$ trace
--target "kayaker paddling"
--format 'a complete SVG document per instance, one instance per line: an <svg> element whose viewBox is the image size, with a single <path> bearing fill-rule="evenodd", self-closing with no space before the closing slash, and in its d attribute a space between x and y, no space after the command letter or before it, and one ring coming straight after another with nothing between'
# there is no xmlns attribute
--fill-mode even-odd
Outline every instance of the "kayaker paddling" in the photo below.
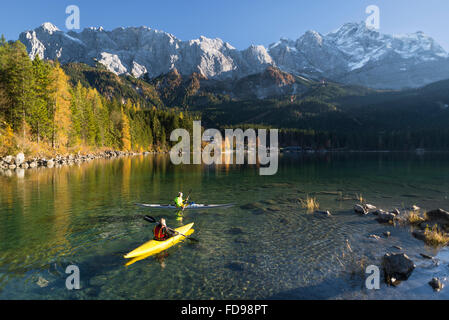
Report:
<svg viewBox="0 0 449 320"><path fill-rule="evenodd" d="M174 199L175 205L178 208L183 209L186 205L185 200L183 200L183 193L181 192L179 192L177 197Z"/></svg>
<svg viewBox="0 0 449 320"><path fill-rule="evenodd" d="M181 192L179 192L177 197L174 199L175 205L178 208L182 210L177 211L176 216L177 214L177 220L182 220L183 216L184 209L189 205L188 201L190 196L190 190L189 194L185 200L183 198L183 193Z"/></svg>
<svg viewBox="0 0 449 320"><path fill-rule="evenodd" d="M161 241L167 240L168 238L172 237L177 234L172 229L167 227L165 218L161 218L160 222L158 222L153 231L154 235L154 240Z"/></svg>

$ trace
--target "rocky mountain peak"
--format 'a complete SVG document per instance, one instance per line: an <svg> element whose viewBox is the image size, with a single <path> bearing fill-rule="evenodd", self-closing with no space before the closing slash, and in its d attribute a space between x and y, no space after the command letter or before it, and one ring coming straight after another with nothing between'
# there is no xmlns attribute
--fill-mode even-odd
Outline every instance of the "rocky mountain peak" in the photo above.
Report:
<svg viewBox="0 0 449 320"><path fill-rule="evenodd" d="M61 31L51 23L45 23L38 28L22 33L19 38L26 46L31 57L39 56L44 59L58 59L61 63L82 62L93 66L96 60L105 65L107 69L117 74L130 74L136 77L146 76L153 78L175 69L182 75L189 75L195 72L209 79L237 79L262 72L268 67L276 67L285 72L318 79L325 78L349 84L359 84L375 88L400 89L406 87L417 87L449 77L449 60L447 52L433 39L422 32L405 35L388 35L366 27L364 22L346 23L336 30L324 35L312 30L307 32L296 40L282 39L266 48L259 45L252 45L244 50L238 50L228 43L218 38L213 39L202 36L197 39L183 41L168 33L146 27L122 27L109 31L99 28L88 28L79 33Z"/></svg>
<svg viewBox="0 0 449 320"><path fill-rule="evenodd" d="M52 34L55 32L60 31L56 26L49 22L44 22L40 27L41 30L51 35Z"/></svg>

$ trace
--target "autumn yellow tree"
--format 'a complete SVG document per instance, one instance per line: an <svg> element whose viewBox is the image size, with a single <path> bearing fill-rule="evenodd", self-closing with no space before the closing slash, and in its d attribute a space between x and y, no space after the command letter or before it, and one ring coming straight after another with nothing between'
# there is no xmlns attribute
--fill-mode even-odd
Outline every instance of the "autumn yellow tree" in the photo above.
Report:
<svg viewBox="0 0 449 320"><path fill-rule="evenodd" d="M56 64L52 71L52 94L53 108L52 113L53 117L52 121L53 125L52 134L52 147L55 148L67 147L71 125L71 98L69 79L60 66Z"/></svg>
<svg viewBox="0 0 449 320"><path fill-rule="evenodd" d="M122 128L121 132L122 136L122 146L123 150L130 151L131 149L131 143L130 124L129 119L122 108L121 112L122 122Z"/></svg>

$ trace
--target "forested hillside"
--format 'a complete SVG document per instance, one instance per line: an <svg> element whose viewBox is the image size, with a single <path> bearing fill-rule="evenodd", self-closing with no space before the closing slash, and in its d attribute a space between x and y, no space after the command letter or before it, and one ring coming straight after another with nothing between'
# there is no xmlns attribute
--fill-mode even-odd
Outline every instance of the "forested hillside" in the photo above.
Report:
<svg viewBox="0 0 449 320"><path fill-rule="evenodd" d="M0 154L13 153L20 150L30 155L75 152L83 152L108 149L128 151L138 151L161 150L167 148L170 132L177 127L191 128L192 122L189 115L177 110L163 108L162 102L158 100L157 95L147 91L149 86L143 87L144 82L136 79L128 80L134 87L124 84L118 87L123 91L116 93L117 84L126 81L102 69L85 68L81 65L69 65L65 67L66 73L58 62L40 60L38 57L32 61L28 56L25 46L19 42L9 43L2 37L0 41ZM97 87L105 89L98 92Z"/></svg>
<svg viewBox="0 0 449 320"><path fill-rule="evenodd" d="M193 118L201 118L204 127L224 129L233 127L246 128L280 128L280 146L298 145L304 148L323 149L389 150L413 150L418 148L449 150L449 81L442 81L417 89L398 91L384 91L294 76L271 66L261 73L237 79L214 80L197 73L184 77L175 70L152 79L147 74L138 79L129 75L117 76L98 63L94 66L78 63L69 63L61 67L58 62L30 58L21 42L7 43L3 38L0 43L0 154L22 151L28 154L60 153L109 149L128 151L167 150L170 145L169 136L173 129L181 127L191 130Z"/></svg>

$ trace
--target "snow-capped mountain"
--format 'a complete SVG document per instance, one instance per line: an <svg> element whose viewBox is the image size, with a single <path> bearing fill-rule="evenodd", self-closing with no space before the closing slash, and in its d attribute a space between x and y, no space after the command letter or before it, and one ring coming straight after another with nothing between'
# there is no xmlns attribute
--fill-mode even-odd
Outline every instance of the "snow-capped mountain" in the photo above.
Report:
<svg viewBox="0 0 449 320"><path fill-rule="evenodd" d="M449 78L449 62L448 53L430 37L421 32L407 35L385 35L366 27L365 23L347 23L337 30L324 35L318 33L314 31L308 31L296 41L284 39L269 46L269 52L279 68L285 71L325 77L344 83L359 84L377 88L392 88L417 87L436 81Z"/></svg>
<svg viewBox="0 0 449 320"><path fill-rule="evenodd" d="M145 27L118 28L108 32L101 28L88 28L79 33L73 32L64 33L50 23L45 23L36 29L22 33L19 38L26 46L31 57L39 56L48 59L58 59L61 63L74 62L82 62L93 65L94 61L98 61L117 74L130 74L139 77L146 73L152 78L175 69L182 74L188 75L197 72L210 79L241 78L245 76L262 72L269 66L275 66L286 72L314 78L327 78L335 81L352 84L359 84L375 88L392 88L417 87L436 81L449 78L449 59L446 51L430 37L421 32L407 35L386 35L366 27L365 22L359 23L347 23L337 30L324 35L314 31L309 31L296 40L282 39L266 48L262 46L251 46L245 50L238 50L220 39L211 39L204 37L195 40L183 41L168 33Z"/></svg>
<svg viewBox="0 0 449 320"><path fill-rule="evenodd" d="M111 31L106 31L102 28L88 28L79 33L72 32L64 33L50 23L45 23L36 29L22 33L19 38L26 46L31 57L38 55L42 58L51 59L58 59L61 63L74 62L83 62L91 65L96 60L118 75L128 73L138 77L146 73L152 78L175 69L182 74L190 74L196 71L209 78L216 78L239 77L265 70L267 66L274 64L263 46L252 46L241 52L220 39L210 39L202 36L198 39L187 41L181 41L171 34L145 27L118 28Z"/></svg>

